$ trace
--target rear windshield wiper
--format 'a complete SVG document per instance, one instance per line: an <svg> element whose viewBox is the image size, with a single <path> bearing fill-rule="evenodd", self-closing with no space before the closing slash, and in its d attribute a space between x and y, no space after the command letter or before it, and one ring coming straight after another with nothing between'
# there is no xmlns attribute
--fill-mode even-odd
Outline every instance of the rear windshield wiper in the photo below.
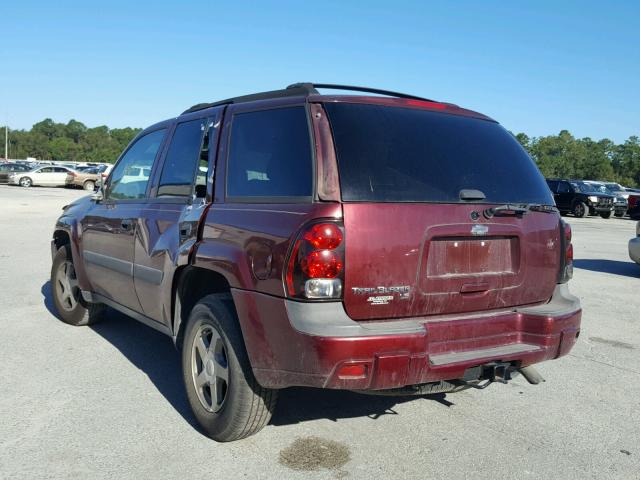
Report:
<svg viewBox="0 0 640 480"><path fill-rule="evenodd" d="M556 206L537 204L522 204L518 205L512 204L506 204L500 206L492 207L485 209L483 213L486 218L491 218L494 216L514 215L520 217L529 212L529 211L533 211L547 213L552 213L557 212Z"/></svg>

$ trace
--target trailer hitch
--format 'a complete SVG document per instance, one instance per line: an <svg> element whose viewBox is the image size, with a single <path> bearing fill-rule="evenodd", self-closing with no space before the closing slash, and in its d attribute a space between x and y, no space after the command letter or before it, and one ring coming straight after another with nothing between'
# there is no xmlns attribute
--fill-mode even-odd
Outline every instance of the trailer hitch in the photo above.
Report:
<svg viewBox="0 0 640 480"><path fill-rule="evenodd" d="M492 382L497 382L505 384L512 379L512 375L517 369L514 365L504 362L492 362L487 364L467 369L463 378L457 381L461 384L477 389L486 389Z"/></svg>

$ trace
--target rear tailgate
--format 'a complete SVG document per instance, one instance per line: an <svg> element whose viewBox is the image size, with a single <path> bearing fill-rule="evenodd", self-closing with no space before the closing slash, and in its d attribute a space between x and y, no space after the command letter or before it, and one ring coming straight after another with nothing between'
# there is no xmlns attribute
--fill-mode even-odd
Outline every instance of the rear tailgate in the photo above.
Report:
<svg viewBox="0 0 640 480"><path fill-rule="evenodd" d="M531 212L521 217L509 216L471 221L471 212L483 210L481 205L383 204L345 204L343 208L346 233L345 283L344 304L349 316L358 320L461 313L543 302L549 299L555 287L560 261L560 230L557 216L547 213Z"/></svg>
<svg viewBox="0 0 640 480"><path fill-rule="evenodd" d="M344 305L350 317L360 320L463 313L543 302L550 298L556 284L560 260L560 218L553 210L535 211L530 206L554 206L553 197L535 164L509 132L491 120L426 110L421 108L349 103L325 102L325 108L331 125L339 171L345 229L345 276ZM513 209L494 215L486 209L505 204L517 204L524 214L515 215Z"/></svg>

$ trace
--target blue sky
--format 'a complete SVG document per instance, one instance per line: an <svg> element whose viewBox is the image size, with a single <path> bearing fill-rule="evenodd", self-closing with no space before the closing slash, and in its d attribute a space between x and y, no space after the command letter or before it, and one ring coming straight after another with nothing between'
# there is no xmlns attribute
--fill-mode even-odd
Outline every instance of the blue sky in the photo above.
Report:
<svg viewBox="0 0 640 480"><path fill-rule="evenodd" d="M450 102L488 114L513 131L539 136L567 129L579 137L608 138L618 141L640 133L640 2L541 1L529 2L483 1L432 2L420 1L314 2L294 1L262 2L166 1L54 2L20 0L0 8L0 124L7 118L11 128L26 128L46 117L65 122L74 117L90 126L144 126L175 115L195 103L281 87L300 81L365 85L411 93Z"/></svg>

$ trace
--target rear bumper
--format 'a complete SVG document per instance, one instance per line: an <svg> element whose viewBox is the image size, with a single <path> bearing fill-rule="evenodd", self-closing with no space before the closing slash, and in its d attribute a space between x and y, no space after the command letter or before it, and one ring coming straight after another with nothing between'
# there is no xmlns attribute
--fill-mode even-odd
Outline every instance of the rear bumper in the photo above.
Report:
<svg viewBox="0 0 640 480"><path fill-rule="evenodd" d="M566 285L558 285L550 303L540 306L461 317L418 318L380 322L355 322L347 316L341 303L301 303L243 290L232 291L252 367L257 380L263 386L273 388L301 386L359 390L374 390L394 388L423 383L462 378L466 369L493 361L513 362L520 367L559 357L568 353L577 339L580 327L581 311L578 299L570 294ZM346 371L342 367L356 367Z"/></svg>

